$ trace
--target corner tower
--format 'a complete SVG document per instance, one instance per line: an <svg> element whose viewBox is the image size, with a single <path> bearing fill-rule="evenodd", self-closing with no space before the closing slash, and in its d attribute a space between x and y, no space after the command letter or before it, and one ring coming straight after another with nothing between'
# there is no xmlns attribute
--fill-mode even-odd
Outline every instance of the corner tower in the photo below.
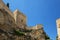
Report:
<svg viewBox="0 0 60 40"><path fill-rule="evenodd" d="M57 28L58 40L60 40L60 18L56 20L57 26Z"/></svg>
<svg viewBox="0 0 60 40"><path fill-rule="evenodd" d="M18 28L23 28L26 24L26 16L18 10L15 10L13 14L14 14L15 23L20 27Z"/></svg>

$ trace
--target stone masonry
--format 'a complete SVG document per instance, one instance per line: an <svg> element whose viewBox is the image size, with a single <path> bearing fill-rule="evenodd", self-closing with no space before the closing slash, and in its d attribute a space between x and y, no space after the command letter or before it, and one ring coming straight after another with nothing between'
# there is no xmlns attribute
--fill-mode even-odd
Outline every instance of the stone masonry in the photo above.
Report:
<svg viewBox="0 0 60 40"><path fill-rule="evenodd" d="M9 8L6 6L2 0L0 0L0 40L45 40L49 39L48 38L45 32L44 31L43 26L40 24L37 25L32 27L28 27L26 23L26 17L23 13L18 10L16 10L13 12L11 12ZM46 38L47 38L47 39L46 39Z"/></svg>

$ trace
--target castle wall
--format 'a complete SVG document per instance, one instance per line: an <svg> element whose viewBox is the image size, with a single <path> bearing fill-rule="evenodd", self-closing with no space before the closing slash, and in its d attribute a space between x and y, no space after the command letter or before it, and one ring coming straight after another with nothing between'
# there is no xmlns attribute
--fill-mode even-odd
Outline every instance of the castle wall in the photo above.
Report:
<svg viewBox="0 0 60 40"><path fill-rule="evenodd" d="M28 30L29 28L26 27L26 16L17 10L16 11L14 11L14 13L12 13L7 6L2 2L2 0L0 0L0 11L1 13L0 13L1 15L0 15L0 40L28 40L29 39L29 40L45 40L45 35L43 29L42 29L42 25L37 25L35 27L30 28L30 30ZM15 28L15 31L18 29L18 30L21 30L22 34L25 34L21 36L18 36L17 34L16 35L13 28ZM27 29L24 29L26 27ZM14 34L13 34L14 31ZM26 35L25 35L26 32ZM21 28L19 29L19 28ZM1 31L3 31L1 32ZM30 30L31 30L31 31ZM29 31L29 32L28 32ZM5 38L6 38L6 39Z"/></svg>
<svg viewBox="0 0 60 40"><path fill-rule="evenodd" d="M13 16L13 15L9 8L6 6L2 0L0 0L0 9L5 9L11 16L12 18Z"/></svg>

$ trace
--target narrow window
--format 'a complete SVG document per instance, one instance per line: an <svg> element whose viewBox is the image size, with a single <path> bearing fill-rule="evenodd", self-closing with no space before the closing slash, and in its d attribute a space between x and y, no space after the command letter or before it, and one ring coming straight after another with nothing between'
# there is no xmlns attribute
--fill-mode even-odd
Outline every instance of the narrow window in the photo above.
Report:
<svg viewBox="0 0 60 40"><path fill-rule="evenodd" d="M20 21L23 22L23 20Z"/></svg>

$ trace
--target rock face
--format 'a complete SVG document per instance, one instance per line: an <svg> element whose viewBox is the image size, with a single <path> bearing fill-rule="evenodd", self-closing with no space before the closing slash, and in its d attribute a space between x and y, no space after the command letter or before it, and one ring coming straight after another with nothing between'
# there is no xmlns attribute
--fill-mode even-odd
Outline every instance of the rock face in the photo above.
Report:
<svg viewBox="0 0 60 40"><path fill-rule="evenodd" d="M40 24L33 27L29 27L31 28L27 27L26 22L26 16L17 10L12 13L9 9L3 2L4 1L0 0L0 40L46 40L46 35L43 29L42 25L40 25Z"/></svg>

